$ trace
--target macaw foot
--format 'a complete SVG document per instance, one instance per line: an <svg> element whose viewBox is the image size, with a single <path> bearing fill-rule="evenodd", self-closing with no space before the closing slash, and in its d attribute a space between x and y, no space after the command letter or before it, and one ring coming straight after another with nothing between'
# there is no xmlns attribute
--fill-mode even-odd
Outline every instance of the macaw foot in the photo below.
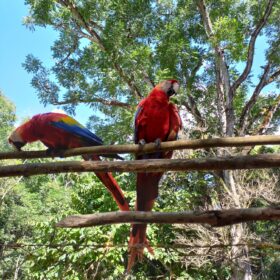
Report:
<svg viewBox="0 0 280 280"><path fill-rule="evenodd" d="M150 254L154 255L154 251L152 247L151 247L149 242L147 238L146 237L144 243L146 248Z"/></svg>
<svg viewBox="0 0 280 280"><path fill-rule="evenodd" d="M147 142L143 139L140 139L138 143L140 146L144 146L146 143Z"/></svg>
<svg viewBox="0 0 280 280"><path fill-rule="evenodd" d="M58 157L56 156L63 158L64 156L64 152L65 154L66 149L54 148L48 148L46 151L46 153L47 155L53 157L51 158Z"/></svg>
<svg viewBox="0 0 280 280"><path fill-rule="evenodd" d="M161 145L161 141L162 142L160 138L157 138L154 142L157 149L159 149Z"/></svg>
<svg viewBox="0 0 280 280"><path fill-rule="evenodd" d="M84 155L82 155L82 157L85 161L89 161L92 160L92 155L86 154Z"/></svg>
<svg viewBox="0 0 280 280"><path fill-rule="evenodd" d="M143 261L144 253L144 248L146 248L150 254L154 255L154 253L153 249L150 245L148 240L145 236L144 242L139 244L137 238L131 242L130 241L129 247L129 251L130 255L129 256L127 268L126 272L129 273L131 269L137 261L141 262Z"/></svg>

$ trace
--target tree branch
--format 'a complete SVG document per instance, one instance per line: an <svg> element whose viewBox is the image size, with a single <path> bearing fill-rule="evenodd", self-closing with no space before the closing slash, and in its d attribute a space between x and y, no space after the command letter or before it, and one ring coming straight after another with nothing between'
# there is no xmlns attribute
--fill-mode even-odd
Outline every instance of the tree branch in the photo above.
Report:
<svg viewBox="0 0 280 280"><path fill-rule="evenodd" d="M238 78L232 85L230 90L234 93L241 84L243 82L246 80L250 72L252 67L254 54L255 48L255 44L257 37L266 23L272 11L272 7L274 3L274 0L269 0L265 12L263 16L258 23L256 27L251 36L248 48L247 59L246 65L242 73Z"/></svg>
<svg viewBox="0 0 280 280"><path fill-rule="evenodd" d="M155 87L156 84L154 82L149 76L147 72L146 71L142 69L144 80L151 88L151 89Z"/></svg>
<svg viewBox="0 0 280 280"><path fill-rule="evenodd" d="M59 3L65 7L69 8L72 14L78 20L82 26L91 36L91 41L93 41L98 44L101 49L104 50L106 50L105 49L100 37L96 31L88 24L80 13L75 5L76 4L74 4L67 0L57 0Z"/></svg>
<svg viewBox="0 0 280 280"><path fill-rule="evenodd" d="M203 127L205 126L205 122L203 117L201 115L192 96L188 95L188 101L190 102L184 101L182 102L182 106L183 104L187 110L192 114L196 121L199 127Z"/></svg>
<svg viewBox="0 0 280 280"><path fill-rule="evenodd" d="M277 70L266 80L265 85L265 86L275 81L280 75L280 68Z"/></svg>
<svg viewBox="0 0 280 280"><path fill-rule="evenodd" d="M185 149L201 149L223 147L240 147L256 145L280 145L280 136L275 135L271 136L267 135L267 136L234 137L205 139L187 140L181 140L165 142L161 143L160 147L158 147L153 143L145 144L144 146L132 144L116 145L106 145L85 147L70 149L51 154L46 151L31 151L9 152L0 152L0 160L7 159L24 159L33 158L68 157L80 155L97 155L122 154L132 153L137 154L171 151Z"/></svg>
<svg viewBox="0 0 280 280"><path fill-rule="evenodd" d="M218 227L240 223L244 222L255 221L280 220L280 207L276 208L249 208L233 209L221 210L199 211L171 212L162 212L164 213L156 212L130 211L112 212L70 216L62 220L55 225L59 227L76 228L113 224L128 223L138 224L145 223L174 224L190 223L203 224L208 224L213 227Z"/></svg>
<svg viewBox="0 0 280 280"><path fill-rule="evenodd" d="M121 102L117 100L107 100L102 98L92 97L88 99L76 98L74 98L74 100L70 98L71 99L61 101L57 101L52 103L54 105L63 105L72 104L73 102L86 103L100 103L107 106L113 106L126 108L131 109L131 105L127 103Z"/></svg>
<svg viewBox="0 0 280 280"><path fill-rule="evenodd" d="M187 76L186 80L186 86L188 91L187 93L188 103L187 101L183 101L182 103L191 114L192 114L196 121L198 125L199 126L204 127L205 125L205 121L202 116L200 112L194 99L191 94L191 91L195 77L196 74L202 65L203 61L202 57L200 57L196 65L192 70L190 75Z"/></svg>
<svg viewBox="0 0 280 280"><path fill-rule="evenodd" d="M46 174L72 172L152 172L179 171L188 171L201 170L205 171L216 170L227 170L250 169L270 168L275 167L280 167L280 154L264 154L262 155L227 157L205 158L189 160L190 159L160 159L140 160L125 161L121 162L105 161L65 161L45 163L34 163L15 165L0 166L0 177L29 176L42 174Z"/></svg>
<svg viewBox="0 0 280 280"><path fill-rule="evenodd" d="M220 131L222 135L233 136L234 132L234 120L235 122L233 103L233 93L230 89L230 81L228 69L223 50L222 49L219 44L214 45L215 55L215 66L216 78L217 100L218 110L220 125ZM210 39L214 34L210 17L205 4L204 0L198 0L197 5L203 20L207 37ZM223 116L225 111L225 117ZM226 101L226 105L224 104Z"/></svg>
<svg viewBox="0 0 280 280"><path fill-rule="evenodd" d="M123 80L127 83L130 89L135 93L136 97L141 98L143 98L143 96L140 91L135 85L134 81L130 78L128 78L121 67L115 62L113 62L113 65L115 69Z"/></svg>
<svg viewBox="0 0 280 280"><path fill-rule="evenodd" d="M84 33L81 29L80 33L82 33L84 37L95 43L99 46L101 50L106 52L106 53L110 54L104 45L98 33L91 27L89 23L87 23L74 4L67 0L55 0L63 6L69 8L71 12L75 19L79 21L81 25L90 35L89 37L85 32ZM126 82L130 89L138 98L142 98L142 95L140 91L131 78L128 77L124 72L120 65L114 61L114 56L110 59L113 61L113 65L115 69L123 80Z"/></svg>
<svg viewBox="0 0 280 280"><path fill-rule="evenodd" d="M280 105L280 94L279 94L275 101L275 103L271 106L270 107L265 114L262 122L257 129L253 134L256 135L260 135L265 133L270 124L275 112L276 112Z"/></svg>
<svg viewBox="0 0 280 280"><path fill-rule="evenodd" d="M97 24L98 23L90 19L89 21L90 25L94 26L94 27L100 31L104 31L104 29L101 25Z"/></svg>
<svg viewBox="0 0 280 280"><path fill-rule="evenodd" d="M264 72L261 78L252 95L248 102L245 105L242 111L239 122L240 131L240 135L243 135L248 125L247 121L251 110L257 100L257 98L262 90L266 83L268 74L270 70L270 65L269 63L265 66L264 71Z"/></svg>
<svg viewBox="0 0 280 280"><path fill-rule="evenodd" d="M198 0L197 3L198 8L203 19L203 22L204 24L207 37L209 38L213 35L213 31L212 24L209 14L206 9L206 6L204 0Z"/></svg>

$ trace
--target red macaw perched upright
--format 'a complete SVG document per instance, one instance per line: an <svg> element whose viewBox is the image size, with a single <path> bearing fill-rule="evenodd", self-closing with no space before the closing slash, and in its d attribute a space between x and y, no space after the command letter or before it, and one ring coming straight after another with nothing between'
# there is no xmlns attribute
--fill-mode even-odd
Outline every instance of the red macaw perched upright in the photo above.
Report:
<svg viewBox="0 0 280 280"><path fill-rule="evenodd" d="M10 144L14 146L19 150L26 144L36 141L40 141L51 150L58 150L81 147L101 145L103 144L102 139L97 136L74 119L67 115L59 113L46 113L33 116L31 119L13 131L8 140ZM96 176L98 177L111 193L121 210L125 211L129 211L129 205L125 199L121 189L113 177L111 173L95 172ZM92 155L90 158L94 160L100 160L99 155ZM117 154L114 158L120 158ZM88 157L84 155L84 159L88 159Z"/></svg>
<svg viewBox="0 0 280 280"><path fill-rule="evenodd" d="M169 98L174 94L176 94L179 88L179 83L175 80L166 80L157 85L150 93L147 98L141 101L138 107L135 118L135 143L143 144L151 142L155 142L159 146L161 141L171 141L177 139L178 131L182 128L182 123L176 105L169 102ZM151 211L155 200L158 195L158 188L159 182L164 172L152 173L144 172L146 173L138 173L136 186L137 192L136 210L141 211ZM146 224L134 224L131 231L129 244L130 250L130 255L127 268L127 272L131 269L137 258L141 260L143 256L143 251L145 246L152 253L153 251L146 238ZM172 151L170 152L160 152L138 156L137 159L141 160L163 158L172 158ZM140 245L144 245L141 247L136 247Z"/></svg>

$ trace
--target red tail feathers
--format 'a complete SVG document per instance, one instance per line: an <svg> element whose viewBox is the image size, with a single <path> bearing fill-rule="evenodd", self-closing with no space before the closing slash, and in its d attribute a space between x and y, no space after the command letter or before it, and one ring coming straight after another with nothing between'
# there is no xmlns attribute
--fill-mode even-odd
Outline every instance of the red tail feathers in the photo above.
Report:
<svg viewBox="0 0 280 280"><path fill-rule="evenodd" d="M124 196L123 192L114 178L111 173L101 172L95 172L96 175L100 180L106 187L110 192L118 205L120 210L125 211L129 211L129 205ZM86 160L92 159L93 160L100 160L99 156L95 155L90 156L86 155L82 157Z"/></svg>
<svg viewBox="0 0 280 280"><path fill-rule="evenodd" d="M151 211L155 200L157 196L157 190L159 181L162 173L138 173L137 178L137 193L136 210L141 211ZM127 272L129 272L137 260L142 261L143 257L144 249L145 247L153 255L153 250L149 244L148 239L147 241L146 234L147 224L134 224L131 231L129 244L129 248L130 254L127 267Z"/></svg>
<svg viewBox="0 0 280 280"><path fill-rule="evenodd" d="M130 211L129 206L125 198L121 189L114 178L111 173L101 173L97 172L99 173L95 173L96 175L100 180L107 188L111 193L113 197L118 205L121 211Z"/></svg>
<svg viewBox="0 0 280 280"><path fill-rule="evenodd" d="M144 247L145 249L146 247L149 252L149 253L154 254L154 252L152 248L149 244L149 242L146 237L146 230L147 226L146 224L143 224L139 225L133 225L132 228L131 235L130 233L129 250L130 254L127 266L127 272L129 272L137 260L141 262L143 259L144 251Z"/></svg>

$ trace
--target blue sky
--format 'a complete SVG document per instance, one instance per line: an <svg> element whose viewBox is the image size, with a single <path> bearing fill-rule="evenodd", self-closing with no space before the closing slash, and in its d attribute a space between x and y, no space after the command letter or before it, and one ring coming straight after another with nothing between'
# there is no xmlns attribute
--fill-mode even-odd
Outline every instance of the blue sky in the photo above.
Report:
<svg viewBox="0 0 280 280"><path fill-rule="evenodd" d="M23 118L39 113L52 111L58 107L49 105L46 107L39 103L35 89L30 84L32 76L23 69L22 64L25 60L26 55L31 54L43 61L44 65L52 65L53 61L50 48L58 34L50 28L38 28L33 32L28 29L22 24L24 16L28 15L28 7L24 5L24 0L0 0L0 36L1 40L0 49L0 89L8 99L12 101L16 106L16 113L18 117L18 121ZM84 124L86 123L91 111L83 106L77 112L77 119ZM78 113L82 110L82 114Z"/></svg>
<svg viewBox="0 0 280 280"><path fill-rule="evenodd" d="M27 116L31 116L38 113L51 111L57 108L50 105L46 107L39 103L35 90L30 84L32 76L23 69L22 64L25 60L26 55L31 53L36 57L43 61L44 65L48 66L53 64L50 48L57 36L56 32L49 28L38 28L33 32L26 28L22 23L24 16L28 15L28 7L24 5L24 0L0 0L0 36L1 40L0 49L0 88L3 92L16 106L16 112L19 120ZM264 66L264 50L267 45L264 37L257 40L256 49L256 58L253 66L254 82L257 83L257 77L262 71L261 66ZM77 112L76 118L84 124L93 111L85 106L80 106ZM273 90L274 86L268 86L265 91ZM243 68L241 64L239 70Z"/></svg>
<svg viewBox="0 0 280 280"><path fill-rule="evenodd" d="M0 0L0 34L1 38L0 51L0 87L3 92L16 106L17 114L20 118L29 115L53 109L50 105L46 109L37 101L36 91L30 86L31 76L23 69L22 65L27 54L32 53L36 56L40 57L43 61L47 62L51 60L51 56L50 47L56 36L55 32L49 29L43 29L41 28L34 32L32 32L25 27L22 23L23 17L27 15L28 11L22 0Z"/></svg>

